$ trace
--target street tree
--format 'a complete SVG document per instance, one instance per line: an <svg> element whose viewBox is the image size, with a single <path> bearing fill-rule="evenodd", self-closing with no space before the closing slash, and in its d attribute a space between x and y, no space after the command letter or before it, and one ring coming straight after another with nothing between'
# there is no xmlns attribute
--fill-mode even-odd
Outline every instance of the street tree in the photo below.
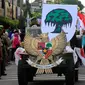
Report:
<svg viewBox="0 0 85 85"><path fill-rule="evenodd" d="M78 0L63 0L62 2L65 4L78 4Z"/></svg>
<svg viewBox="0 0 85 85"><path fill-rule="evenodd" d="M79 0L78 2L78 6L80 9L81 10L85 7L83 5Z"/></svg>

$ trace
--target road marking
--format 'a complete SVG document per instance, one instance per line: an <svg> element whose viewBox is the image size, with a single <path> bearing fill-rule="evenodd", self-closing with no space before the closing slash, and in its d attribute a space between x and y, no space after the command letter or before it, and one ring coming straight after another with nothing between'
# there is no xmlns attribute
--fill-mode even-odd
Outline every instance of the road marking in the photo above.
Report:
<svg viewBox="0 0 85 85"><path fill-rule="evenodd" d="M17 81L19 79L7 79L3 80L0 80L0 82L11 81Z"/></svg>
<svg viewBox="0 0 85 85"><path fill-rule="evenodd" d="M38 80L65 80L65 76L57 76L57 74L44 74L42 75L37 75L36 78L35 76L33 80L35 81ZM11 75L3 76L2 75L2 80L1 78L0 82L3 81L3 82L6 81L17 81L18 79L16 74L9 74ZM85 81L85 75L81 74L79 74L79 76L78 80L81 81Z"/></svg>

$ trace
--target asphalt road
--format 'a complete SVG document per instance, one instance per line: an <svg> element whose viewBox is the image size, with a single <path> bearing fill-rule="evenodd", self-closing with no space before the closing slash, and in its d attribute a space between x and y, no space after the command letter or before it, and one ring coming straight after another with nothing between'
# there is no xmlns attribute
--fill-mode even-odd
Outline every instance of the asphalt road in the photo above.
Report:
<svg viewBox="0 0 85 85"><path fill-rule="evenodd" d="M6 69L7 76L2 76L2 79L0 81L0 85L18 85L17 76L17 67L13 62L12 65L7 66ZM65 78L64 80L64 77L57 77L57 81L42 81L40 82L41 81L34 82L29 82L29 85L48 85L46 84L53 85L65 85L64 82ZM76 85L85 85L85 68L83 66L79 68L79 81L74 84ZM41 79L42 80L44 78L46 78L49 77L49 79L51 78L47 75L47 77L46 76L42 76ZM40 80L40 76L38 74L37 78L34 79L38 79L39 78ZM54 76L54 80L56 79L54 75L51 75L52 79ZM60 80L60 81L59 82L59 80Z"/></svg>

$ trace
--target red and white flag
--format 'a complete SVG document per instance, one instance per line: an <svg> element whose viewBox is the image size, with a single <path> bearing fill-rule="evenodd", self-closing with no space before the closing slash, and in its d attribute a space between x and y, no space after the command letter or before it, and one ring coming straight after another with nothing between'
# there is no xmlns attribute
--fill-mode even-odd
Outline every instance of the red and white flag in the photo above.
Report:
<svg viewBox="0 0 85 85"><path fill-rule="evenodd" d="M85 15L80 12L78 12L78 20L80 23L80 28L85 30ZM78 24L79 26L79 23Z"/></svg>
<svg viewBox="0 0 85 85"><path fill-rule="evenodd" d="M81 60L83 65L85 66L85 56L84 49L83 48L79 48L75 47L75 50L78 56Z"/></svg>

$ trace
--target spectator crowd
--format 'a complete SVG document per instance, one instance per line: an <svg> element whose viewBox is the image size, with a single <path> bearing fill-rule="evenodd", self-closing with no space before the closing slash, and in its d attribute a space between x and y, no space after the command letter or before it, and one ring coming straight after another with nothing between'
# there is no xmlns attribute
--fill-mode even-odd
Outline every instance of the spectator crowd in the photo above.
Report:
<svg viewBox="0 0 85 85"><path fill-rule="evenodd" d="M6 66L12 63L10 63L10 62L15 60L14 53L17 48L18 46L19 48L21 40L19 30L15 29L17 30L13 29L12 30L10 26L8 29L5 29L3 25L0 25L0 78L1 80L1 76L5 76L8 74L5 73L6 69Z"/></svg>

